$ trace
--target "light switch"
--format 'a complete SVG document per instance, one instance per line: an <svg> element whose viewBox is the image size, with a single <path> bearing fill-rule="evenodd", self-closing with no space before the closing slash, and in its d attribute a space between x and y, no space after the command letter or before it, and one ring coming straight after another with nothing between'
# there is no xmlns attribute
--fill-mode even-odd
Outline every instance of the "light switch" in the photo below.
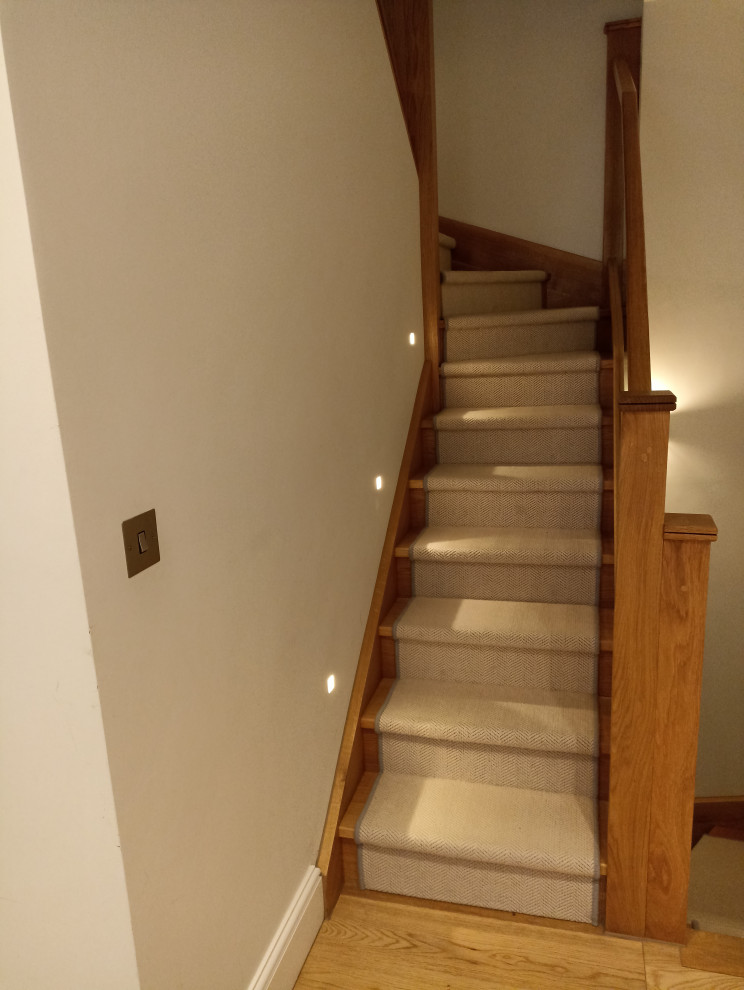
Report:
<svg viewBox="0 0 744 990"><path fill-rule="evenodd" d="M160 554L155 510L153 509L123 522L122 527L128 576L132 577L160 560Z"/></svg>

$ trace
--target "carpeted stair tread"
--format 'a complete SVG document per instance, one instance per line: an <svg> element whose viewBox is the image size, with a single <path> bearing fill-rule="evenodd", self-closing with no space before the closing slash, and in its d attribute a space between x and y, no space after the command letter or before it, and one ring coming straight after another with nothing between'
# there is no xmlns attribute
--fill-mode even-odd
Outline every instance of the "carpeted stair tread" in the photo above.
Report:
<svg viewBox="0 0 744 990"><path fill-rule="evenodd" d="M533 871L595 878L599 877L599 854L596 823L596 802L590 798L577 795L504 787L458 780L382 773L356 828L357 844L412 852L450 860L487 863Z"/></svg>
<svg viewBox="0 0 744 990"><path fill-rule="evenodd" d="M595 351L572 351L546 354L516 355L443 363L440 368L440 373L444 378L495 376L515 376L557 373L563 374L571 372L597 372L600 367L600 354Z"/></svg>
<svg viewBox="0 0 744 990"><path fill-rule="evenodd" d="M443 563L521 564L540 566L600 567L602 559L601 536L594 530L531 529L449 526L449 527L425 527L409 547L409 555L412 561L429 561Z"/></svg>
<svg viewBox="0 0 744 990"><path fill-rule="evenodd" d="M594 403L598 402L600 357L597 351L571 351L562 353L518 355L447 362L441 366L441 382L443 402L446 407L496 406L501 407Z"/></svg>
<svg viewBox="0 0 744 990"><path fill-rule="evenodd" d="M402 679L395 682L386 702L377 715L376 732L467 744L596 756L598 749L596 700L588 694L539 690L528 688L409 679Z"/></svg>
<svg viewBox="0 0 744 990"><path fill-rule="evenodd" d="M471 305L457 313L454 309L447 315L443 357L449 362L483 359L509 355L518 356L559 352L592 351L596 346L596 330L599 311L597 307L578 307L559 309L541 309L538 300L531 306L517 305L502 308L502 312L493 312L494 307L483 307L479 312Z"/></svg>
<svg viewBox="0 0 744 990"><path fill-rule="evenodd" d="M546 282L548 278L547 272L536 270L510 271L457 271L442 272L442 282L447 285L464 285L533 282Z"/></svg>
<svg viewBox="0 0 744 990"><path fill-rule="evenodd" d="M439 235L444 336L440 410L423 424L434 433L436 466L408 484L417 491L415 528L394 548L401 591L411 587L409 603L399 602L383 623L381 657L384 678L362 718L365 766L383 771L354 797L343 840L357 842L360 887L402 895L593 923L598 922L600 856L596 798L601 768L597 691L598 653L611 647L607 614L598 610L600 580L609 574L599 528L606 502L602 455L607 436L598 394L602 361L596 350L598 307L544 308L545 272L450 271L454 239Z"/></svg>
<svg viewBox="0 0 744 990"><path fill-rule="evenodd" d="M437 466L420 479L425 492L425 517L428 525L450 525L573 529L596 528L600 525L604 482L601 467L596 464L514 465L466 464L446 464Z"/></svg>
<svg viewBox="0 0 744 990"><path fill-rule="evenodd" d="M599 614L594 606L467 599L449 599L418 596L412 598L393 626L394 638L428 643L442 642L454 645L595 653L600 649Z"/></svg>
<svg viewBox="0 0 744 990"><path fill-rule="evenodd" d="M396 667L399 677L499 685L587 693L596 693L597 657L601 646L598 610L591 605L493 600L457 597L414 596L390 628L395 644Z"/></svg>
<svg viewBox="0 0 744 990"><path fill-rule="evenodd" d="M548 325L567 323L597 321L600 315L599 307L570 307L550 309L539 309L508 312L476 314L467 314L452 316L447 319L447 329L455 331L487 327L512 327ZM451 275L478 274L482 273L452 272Z"/></svg>
<svg viewBox="0 0 744 990"><path fill-rule="evenodd" d="M454 238L439 231L438 238L439 246L451 251L456 247L456 242Z"/></svg>
<svg viewBox="0 0 744 990"><path fill-rule="evenodd" d="M468 431L501 429L510 430L517 430L600 427L602 420L601 406L595 404L497 407L479 408L452 408L443 410L433 417L434 426L438 430L455 430Z"/></svg>
<svg viewBox="0 0 744 990"><path fill-rule="evenodd" d="M423 477L423 486L426 491L476 492L538 492L601 493L603 486L603 473L600 465L488 465L448 464L437 465Z"/></svg>

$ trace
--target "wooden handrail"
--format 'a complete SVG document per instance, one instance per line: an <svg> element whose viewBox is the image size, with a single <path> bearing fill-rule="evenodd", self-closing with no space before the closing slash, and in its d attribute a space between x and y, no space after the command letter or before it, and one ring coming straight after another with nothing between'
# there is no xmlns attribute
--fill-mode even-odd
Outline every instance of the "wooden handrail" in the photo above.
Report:
<svg viewBox="0 0 744 990"><path fill-rule="evenodd" d="M621 111L622 140L625 195L625 230L626 252L628 382L631 392L651 391L651 378L645 242L641 165L638 92L628 65L623 59L615 59L613 69Z"/></svg>
<svg viewBox="0 0 744 990"><path fill-rule="evenodd" d="M628 65L623 59L615 59L613 66L613 71L619 100L622 104L623 100L626 95L631 96L637 103L638 97L637 89Z"/></svg>
<svg viewBox="0 0 744 990"><path fill-rule="evenodd" d="M619 431L620 427L619 408L619 399L625 389L625 346L622 295L620 270L616 260L612 259L608 266L608 272L612 341L613 375L613 458L615 482L619 473L620 443Z"/></svg>

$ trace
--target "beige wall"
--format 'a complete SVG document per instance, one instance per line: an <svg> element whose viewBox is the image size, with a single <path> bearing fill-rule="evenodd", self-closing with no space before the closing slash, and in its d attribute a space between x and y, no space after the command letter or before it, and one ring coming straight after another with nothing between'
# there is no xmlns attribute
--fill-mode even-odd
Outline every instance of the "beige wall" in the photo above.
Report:
<svg viewBox="0 0 744 990"><path fill-rule="evenodd" d="M601 258L603 190L606 47L603 25L607 22L641 15L642 0L434 0L436 64L439 204L442 215L594 258Z"/></svg>
<svg viewBox="0 0 744 990"><path fill-rule="evenodd" d="M699 795L744 794L744 620L741 561L744 557L744 390L741 382L744 365L744 66L744 6L740 0L652 0L644 6L643 83L641 115L653 374L679 396L678 410L672 416L667 506L669 510L712 513L719 528L719 542L712 547L697 786Z"/></svg>
<svg viewBox="0 0 744 990"><path fill-rule="evenodd" d="M3 56L0 45L0 183L2 207L0 230L0 329L3 359L0 365L0 450L2 502L0 525L0 850L0 985L9 990L83 990L87 988L134 990L139 987L128 905L80 572L37 287Z"/></svg>
<svg viewBox="0 0 744 990"><path fill-rule="evenodd" d="M247 985L308 866L315 861L351 685L421 362L422 348L407 341L421 326L417 183L374 1L224 0L185 4L179 0L1 0L6 56L102 706L142 987L146 990L232 990ZM157 509L163 560L131 581L126 578L120 522L153 506ZM329 697L325 678L333 671L339 688Z"/></svg>

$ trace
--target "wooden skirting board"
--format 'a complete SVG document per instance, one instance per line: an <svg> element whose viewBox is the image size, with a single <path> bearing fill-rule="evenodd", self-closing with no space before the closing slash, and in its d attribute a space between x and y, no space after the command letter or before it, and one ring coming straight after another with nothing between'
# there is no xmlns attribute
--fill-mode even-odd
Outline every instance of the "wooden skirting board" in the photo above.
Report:
<svg viewBox="0 0 744 990"><path fill-rule="evenodd" d="M457 245L452 255L454 268L489 270L542 270L549 274L546 303L551 308L576 306L599 305L602 293L602 261L592 259L456 220L439 216L439 231L456 239Z"/></svg>

